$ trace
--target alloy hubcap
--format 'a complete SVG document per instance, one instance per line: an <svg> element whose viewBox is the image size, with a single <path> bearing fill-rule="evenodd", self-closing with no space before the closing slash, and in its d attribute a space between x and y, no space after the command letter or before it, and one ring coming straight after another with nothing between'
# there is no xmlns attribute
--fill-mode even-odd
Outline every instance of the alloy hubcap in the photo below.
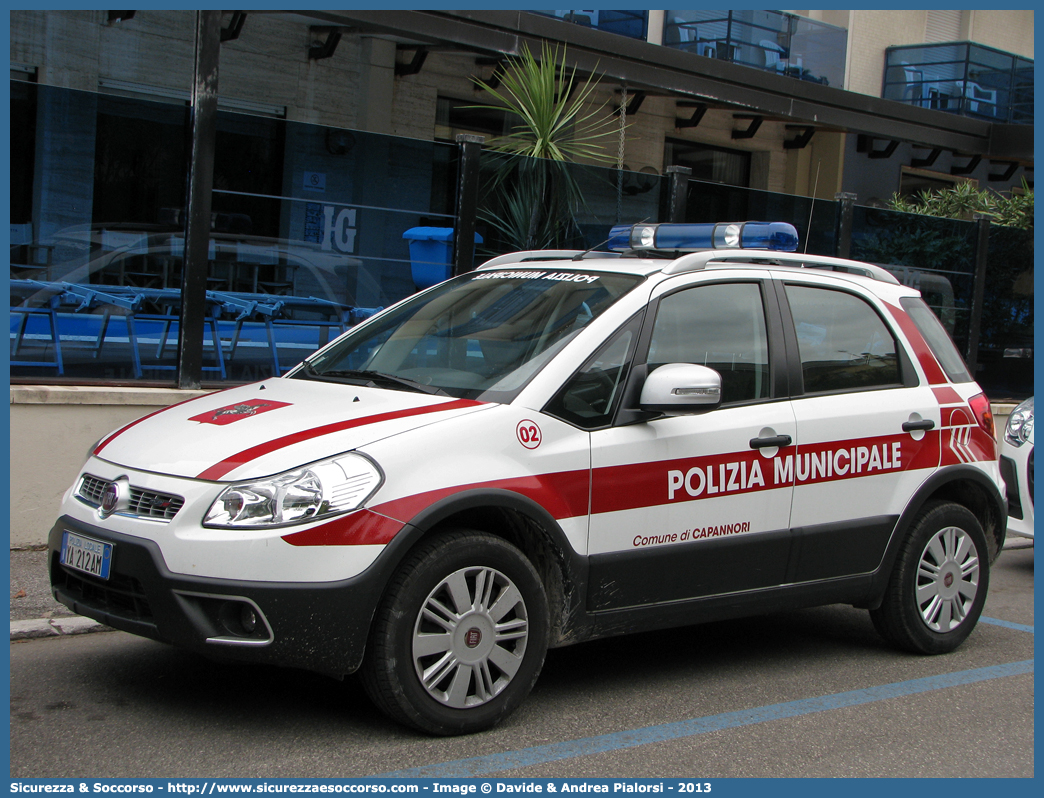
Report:
<svg viewBox="0 0 1044 798"><path fill-rule="evenodd" d="M453 708L468 708L486 703L505 689L521 666L528 637L528 618L525 603L519 590L505 574L487 567L471 567L458 570L442 580L423 602L415 624L412 645L412 654L416 673L425 691L438 702Z"/></svg>
<svg viewBox="0 0 1044 798"><path fill-rule="evenodd" d="M961 624L971 609L978 591L980 567L977 553L970 536L963 530L957 527L947 527L936 533L928 542L920 558L917 575L916 594L919 611L925 624L934 631L943 633L951 631Z"/></svg>

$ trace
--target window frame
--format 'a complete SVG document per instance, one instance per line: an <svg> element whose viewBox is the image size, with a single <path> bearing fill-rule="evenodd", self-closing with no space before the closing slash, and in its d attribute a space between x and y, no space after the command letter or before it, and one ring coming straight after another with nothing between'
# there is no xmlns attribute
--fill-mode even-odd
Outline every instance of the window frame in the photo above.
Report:
<svg viewBox="0 0 1044 798"><path fill-rule="evenodd" d="M921 383L902 338L878 305L876 298L844 287L784 278L776 280L776 292L785 321L784 325L788 358L788 369L793 398L841 395L916 387ZM891 337L895 347L899 381L893 383L818 391L806 391L804 381L804 369L797 334L796 325L786 290L788 286L838 292L862 301L875 315Z"/></svg>
<svg viewBox="0 0 1044 798"><path fill-rule="evenodd" d="M578 429L591 432L612 427L619 411L624 405L625 397L629 396L632 375L637 364L637 353L642 340L642 334L648 311L648 305L633 315L609 335L605 339L585 361L582 365L566 378L540 411ZM630 332L634 337L629 346L629 355L621 366L623 373L617 383L615 391L607 411L599 422L594 424L583 424L574 417L568 417L555 406L578 377L583 374L611 347L615 344L620 336Z"/></svg>
<svg viewBox="0 0 1044 798"><path fill-rule="evenodd" d="M642 384L648 374L648 354L660 302L682 291L723 284L753 283L759 287L764 315L768 352L768 397L747 401L724 403L718 408L731 408L789 400L790 396L786 350L783 344L785 340L785 327L782 314L769 277L761 275L740 276L733 274L708 279L701 275L696 281L689 277L683 284L675 285L650 299L645 312L645 317L633 356L622 403L617 410L614 426L622 426L648 420L659 415L642 412L638 404Z"/></svg>

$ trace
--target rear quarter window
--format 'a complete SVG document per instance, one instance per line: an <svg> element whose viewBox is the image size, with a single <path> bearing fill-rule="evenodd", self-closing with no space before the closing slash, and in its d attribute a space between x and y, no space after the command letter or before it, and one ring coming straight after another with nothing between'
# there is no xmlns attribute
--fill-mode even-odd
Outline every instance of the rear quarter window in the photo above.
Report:
<svg viewBox="0 0 1044 798"><path fill-rule="evenodd" d="M940 321L920 297L902 297L900 303L919 331L949 379L953 383L969 382L973 379L967 368L962 357Z"/></svg>

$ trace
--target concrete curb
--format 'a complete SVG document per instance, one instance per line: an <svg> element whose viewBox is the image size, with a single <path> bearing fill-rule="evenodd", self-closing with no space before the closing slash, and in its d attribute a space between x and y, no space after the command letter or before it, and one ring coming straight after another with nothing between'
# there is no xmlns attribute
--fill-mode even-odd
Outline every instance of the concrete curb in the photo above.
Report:
<svg viewBox="0 0 1044 798"><path fill-rule="evenodd" d="M91 619L79 616L45 619L38 619L19 621L11 621L10 626L10 637L11 641L26 639L61 636L65 636L104 631L113 631L112 629Z"/></svg>

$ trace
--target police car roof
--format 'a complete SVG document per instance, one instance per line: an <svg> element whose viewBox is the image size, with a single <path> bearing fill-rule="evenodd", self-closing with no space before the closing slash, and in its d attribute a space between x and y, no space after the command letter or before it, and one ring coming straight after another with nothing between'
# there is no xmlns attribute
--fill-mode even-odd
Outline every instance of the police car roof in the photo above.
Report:
<svg viewBox="0 0 1044 798"><path fill-rule="evenodd" d="M673 259L642 257L639 251L625 257L615 253L569 250L541 250L510 253L493 258L480 266L478 270L502 269L508 266L525 264L590 271L623 273L645 276L661 272L668 276L714 268L745 267L776 268L780 267L821 269L899 286L899 281L886 270L873 264L838 258L798 253L751 249L731 250L717 249L682 254Z"/></svg>
<svg viewBox="0 0 1044 798"><path fill-rule="evenodd" d="M629 274L647 276L663 270L670 260L628 257L621 257L618 253L572 250L539 250L510 253L493 258L479 266L475 271L485 271L501 269L511 266L523 266L531 268L553 267L557 270L568 269Z"/></svg>

